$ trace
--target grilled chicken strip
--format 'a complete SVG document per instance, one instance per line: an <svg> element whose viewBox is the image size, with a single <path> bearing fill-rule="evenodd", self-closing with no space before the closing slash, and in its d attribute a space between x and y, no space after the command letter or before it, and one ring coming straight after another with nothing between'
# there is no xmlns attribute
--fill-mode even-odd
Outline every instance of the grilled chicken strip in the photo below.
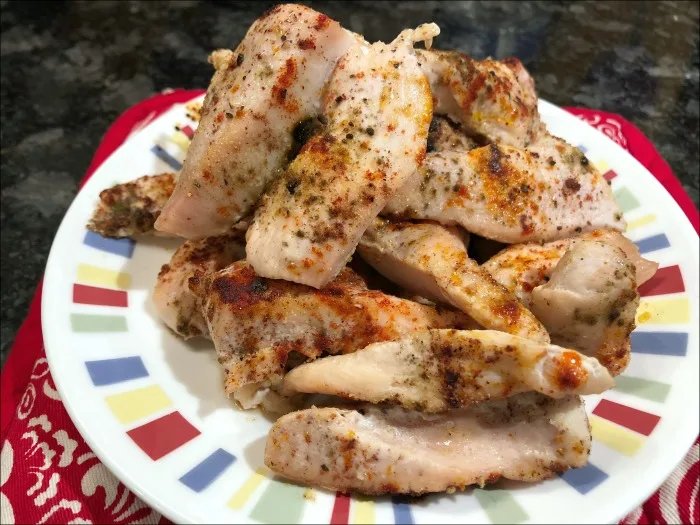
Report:
<svg viewBox="0 0 700 525"><path fill-rule="evenodd" d="M285 376L284 389L288 392L328 394L359 401L396 404L408 409L430 412L440 412L529 391L536 391L554 398L600 393L614 386L614 381L606 369L594 358L584 356L575 351L490 330L461 331L453 330L429 330L408 336L400 340L376 343L351 354L323 358L300 366Z"/></svg>
<svg viewBox="0 0 700 525"><path fill-rule="evenodd" d="M568 249L573 239L598 241L616 246L622 250L635 267L637 285L641 285L654 275L658 267L658 263L642 258L636 245L619 232L608 230L597 230L577 236L572 239L567 239L541 244L532 243L509 246L490 259L482 265L494 278L498 282L515 295L525 306L529 307L531 303L531 293L534 288L548 282L555 268Z"/></svg>
<svg viewBox="0 0 700 525"><path fill-rule="evenodd" d="M160 175L145 176L123 184L119 184L100 193L100 201L87 227L105 237L120 238L146 234L153 235L170 236L154 229L154 224L174 190L176 173L165 173ZM453 123L444 117L435 116L431 123L428 141L428 151L438 151L459 149L468 150L477 147L476 143L466 135ZM295 142L305 143L314 133L322 128L317 119L308 119L295 128Z"/></svg>
<svg viewBox="0 0 700 525"><path fill-rule="evenodd" d="M175 185L176 173L165 173L157 175L144 176L129 182L116 185L101 192L99 196L100 200L87 226L91 230L105 237L117 238L132 237L142 234L158 234L153 225L172 192Z"/></svg>
<svg viewBox="0 0 700 525"><path fill-rule="evenodd" d="M160 318L175 333L186 339L197 336L209 337L209 331L201 311L201 305L198 299L189 289L188 280L198 272L202 275L220 270L232 263L245 257L245 249L241 232L194 241L185 241L174 254L169 262L161 267L153 294L153 303Z"/></svg>
<svg viewBox="0 0 700 525"><path fill-rule="evenodd" d="M285 415L277 421L269 432L265 453L265 464L276 473L296 481L336 491L370 494L402 493L409 494L462 490L473 484L484 485L502 478L531 482L549 478L556 473L585 465L589 456L591 444L590 428L582 401L575 396L554 400L537 393L528 393L435 415L400 409L384 409L365 405L355 410L332 408L313 408Z"/></svg>
<svg viewBox="0 0 700 525"><path fill-rule="evenodd" d="M257 202L264 187L285 167L288 152L292 146L292 131L299 122L320 113L323 89L337 61L357 39L356 35L345 30L335 21L305 6L289 4L273 7L255 21L236 50L218 50L209 58L216 70L211 82L203 105L201 121L195 133L176 188L156 223L158 230L191 239L223 234L239 219L247 214Z"/></svg>
<svg viewBox="0 0 700 525"><path fill-rule="evenodd" d="M520 148L528 147L545 130L539 118L534 82L519 60L513 57L500 61L489 59L477 62L464 54L455 51L421 50L418 54L422 69L430 82L435 113L449 116L453 120L460 123L471 134L491 142L496 142Z"/></svg>
<svg viewBox="0 0 700 525"><path fill-rule="evenodd" d="M635 327L635 316L639 301L634 265L619 247L603 242L584 240L573 240L552 273L548 282L532 290L531 309L547 328L556 343L575 348L588 355L595 356L614 375L618 375L627 367L630 357L630 335Z"/></svg>
<svg viewBox="0 0 700 525"><path fill-rule="evenodd" d="M367 230L358 246L359 254L378 271L401 286L423 297L438 302L448 303L465 312L483 327L506 332L540 341L549 342L549 335L539 321L507 290L493 279L489 273L468 257L463 240L458 230L433 223L392 222L377 218Z"/></svg>
<svg viewBox="0 0 700 525"><path fill-rule="evenodd" d="M458 224L471 232L486 238L506 243L515 243L556 240L598 228L625 230L625 223L608 183L579 150L558 139L548 136L536 145L524 150L509 146L493 144L468 151L446 151L429 154L421 169L395 194L383 211L383 215L401 218L430 219L445 224Z"/></svg>
<svg viewBox="0 0 700 525"><path fill-rule="evenodd" d="M229 394L251 383L259 383L262 388L281 380L286 369L324 354L350 353L375 342L396 339L414 331L432 328L474 327L475 323L463 313L423 305L368 289L363 281L350 269L344 269L337 278L321 290L285 281L259 277L248 263L241 261L203 279L190 278L191 288L201 299L205 317L221 363L227 373L226 390Z"/></svg>
<svg viewBox="0 0 700 525"><path fill-rule="evenodd" d="M279 278L320 288L336 277L354 250L363 232L397 189L415 172L424 159L429 125L432 117L432 104L428 83L419 66L413 47L415 41L425 40L440 33L436 25L431 24L404 31L392 43L354 44L340 61L331 79L325 99L324 112L329 121L327 131L312 138L264 198L247 236L247 259L261 276Z"/></svg>

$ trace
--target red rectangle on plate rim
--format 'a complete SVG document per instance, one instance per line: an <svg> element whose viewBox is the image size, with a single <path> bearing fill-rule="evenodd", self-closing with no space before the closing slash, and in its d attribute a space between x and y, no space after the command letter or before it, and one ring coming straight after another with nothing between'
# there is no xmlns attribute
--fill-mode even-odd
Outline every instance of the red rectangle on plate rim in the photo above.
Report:
<svg viewBox="0 0 700 525"><path fill-rule="evenodd" d="M109 289L78 284L74 284L73 291L73 302L77 304L85 304L105 306L128 307L128 296L126 291Z"/></svg>
<svg viewBox="0 0 700 525"><path fill-rule="evenodd" d="M330 521L330 525L347 525L349 522L350 496L341 492L337 492L336 495L332 512Z"/></svg>
<svg viewBox="0 0 700 525"><path fill-rule="evenodd" d="M157 460L175 450L199 435L200 431L191 424L178 412L173 412L157 419L135 428L127 432L130 438L153 460Z"/></svg>
<svg viewBox="0 0 700 525"><path fill-rule="evenodd" d="M660 420L660 417L634 408L604 399L599 402L593 411L594 415L598 416L644 435L649 436Z"/></svg>
<svg viewBox="0 0 700 525"><path fill-rule="evenodd" d="M640 286L638 290L640 295L644 297L684 292L685 290L682 275L678 265L659 268L656 273L651 279Z"/></svg>

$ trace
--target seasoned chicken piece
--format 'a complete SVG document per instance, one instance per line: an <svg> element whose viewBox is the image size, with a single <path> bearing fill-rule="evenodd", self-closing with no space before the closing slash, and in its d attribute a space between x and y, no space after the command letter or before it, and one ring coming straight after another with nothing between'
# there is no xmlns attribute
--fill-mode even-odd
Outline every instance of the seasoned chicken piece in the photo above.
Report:
<svg viewBox="0 0 700 525"><path fill-rule="evenodd" d="M462 237L457 229L443 226L435 223L413 223L409 222L393 223L377 218L366 231L358 247L359 254L378 271L401 286L427 299L450 304L465 312L483 327L506 332L541 341L549 342L549 335L539 321L507 290L493 279L489 273L468 257Z"/></svg>
<svg viewBox="0 0 700 525"><path fill-rule="evenodd" d="M490 59L476 61L464 54L453 51L422 51L417 52L422 68L429 80L434 101L434 113L444 115L461 124L467 132L484 140L522 148L529 146L545 130L539 118L534 82L518 59L510 58L500 61Z"/></svg>
<svg viewBox="0 0 700 525"><path fill-rule="evenodd" d="M447 117L434 115L430 125L427 143L427 154L435 151L456 150L463 150L467 151L478 147L478 144L461 130L459 124L454 123Z"/></svg>
<svg viewBox="0 0 700 525"><path fill-rule="evenodd" d="M525 150L494 144L469 151L446 151L429 154L421 169L396 193L383 211L383 215L403 218L430 219L445 224L459 224L467 230L483 237L506 243L514 243L555 240L598 228L625 230L625 223L608 183L579 150L558 139L547 137L541 144Z"/></svg>
<svg viewBox="0 0 700 525"><path fill-rule="evenodd" d="M269 432L265 453L265 464L276 473L296 481L336 491L372 494L401 493L409 494L461 490L472 484L484 485L502 478L531 482L549 478L572 467L581 467L587 463L591 445L590 429L582 401L575 396L554 400L537 393L528 393L435 415L395 408L391 409L363 406L355 410L332 408L313 408L285 415L277 421Z"/></svg>
<svg viewBox="0 0 700 525"><path fill-rule="evenodd" d="M209 331L201 311L201 305L198 299L189 289L188 280L197 273L201 275L217 271L246 256L242 233L236 233L194 241L185 241L173 255L170 261L161 268L152 298L156 311L163 322L177 334L186 339L197 336L209 337Z"/></svg>
<svg viewBox="0 0 700 525"><path fill-rule="evenodd" d="M530 307L531 293L534 288L547 282L555 268L568 249L573 239L563 239L543 244L530 243L514 245L506 248L482 265L498 282L509 290L526 306ZM619 247L634 265L636 270L636 281L638 286L650 279L655 273L658 267L658 263L642 258L636 245L619 232L608 230L597 230L577 236L574 239L599 241Z"/></svg>
<svg viewBox="0 0 700 525"><path fill-rule="evenodd" d="M430 23L415 30L404 30L393 43L354 44L340 61L331 79L324 102L324 113L329 121L327 131L312 138L264 198L247 236L247 259L260 276L283 279L321 288L336 276L354 250L362 234L391 196L420 165L425 155L428 130L432 115L430 90L413 49L414 41L424 40L438 34L438 27Z"/></svg>
<svg viewBox="0 0 700 525"><path fill-rule="evenodd" d="M225 233L239 219L251 211L265 187L285 167L288 152L293 146L292 132L297 124L320 113L323 89L337 61L358 38L328 17L305 6L288 4L273 7L255 21L236 50L218 50L209 58L216 70L211 82L203 105L201 121L195 133L176 188L155 225L158 230L193 239Z"/></svg>
<svg viewBox="0 0 700 525"><path fill-rule="evenodd" d="M614 381L606 369L594 358L585 356L576 351L491 330L460 331L454 330L431 330L411 335L399 340L375 343L351 354L323 358L300 366L285 376L284 387L286 392L329 394L357 401L397 404L405 408L429 412L439 412L530 391L536 391L554 398L601 393L614 386Z"/></svg>
<svg viewBox="0 0 700 525"><path fill-rule="evenodd" d="M635 327L635 316L639 301L634 265L620 248L604 242L585 240L573 240L552 273L548 282L532 290L531 309L547 328L556 343L575 348L588 355L595 356L614 375L621 373L628 364L630 356L630 335Z"/></svg>
<svg viewBox="0 0 700 525"><path fill-rule="evenodd" d="M368 289L363 281L350 269L344 269L337 278L321 290L285 281L259 277L248 263L241 261L203 279L190 279L191 289L201 298L205 317L221 363L227 373L226 391L231 394L247 384L259 383L262 388L276 382L285 374L285 369L322 355L354 352L374 342L396 339L415 331L431 328L474 327L474 322L462 313L423 305Z"/></svg>
<svg viewBox="0 0 700 525"><path fill-rule="evenodd" d="M141 234L159 234L154 228L154 224L166 202L172 193L175 183L176 173L165 173L157 175L144 176L132 181L116 185L101 192L99 196L100 200L87 226L91 230L105 237L119 238L130 237Z"/></svg>
<svg viewBox="0 0 700 525"><path fill-rule="evenodd" d="M571 239L563 239L543 244L536 243L516 244L508 247L498 253L482 265L494 278L498 282L512 292L526 307L530 307L531 292L537 286L546 282L549 278L553 270L561 259L569 246ZM595 230L599 232L603 230Z"/></svg>

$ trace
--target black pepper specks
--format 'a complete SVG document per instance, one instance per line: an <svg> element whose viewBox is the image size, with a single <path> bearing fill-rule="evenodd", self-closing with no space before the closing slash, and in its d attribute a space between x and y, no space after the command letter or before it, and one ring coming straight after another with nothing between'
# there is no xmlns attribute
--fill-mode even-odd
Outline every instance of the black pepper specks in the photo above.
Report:
<svg viewBox="0 0 700 525"><path fill-rule="evenodd" d="M295 194L297 189L301 183L302 182L298 179L293 179L289 181L288 181L286 185L287 190L291 195Z"/></svg>
<svg viewBox="0 0 700 525"><path fill-rule="evenodd" d="M256 277L251 283L250 288L253 293L261 294L268 290L268 285L264 279L260 277Z"/></svg>

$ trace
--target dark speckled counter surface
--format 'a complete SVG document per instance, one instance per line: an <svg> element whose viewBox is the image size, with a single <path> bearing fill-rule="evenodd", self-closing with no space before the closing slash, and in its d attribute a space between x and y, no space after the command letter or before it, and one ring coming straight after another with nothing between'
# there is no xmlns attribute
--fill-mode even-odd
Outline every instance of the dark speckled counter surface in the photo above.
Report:
<svg viewBox="0 0 700 525"><path fill-rule="evenodd" d="M253 21L271 2L137 2L121 1L59 2L1 1L1 194L2 243L1 250L2 303L1 346L3 363L44 269L53 236L106 129L124 109L167 87L205 88L213 71L205 59L212 48L235 47ZM512 2L310 2L312 6L371 40L391 40L401 29L434 20L443 29L436 46L463 50L477 58L515 55L522 60L534 76L540 96L558 105L579 105L619 113L642 129L665 157L697 205L698 201L699 149L699 10L697 2Z"/></svg>

